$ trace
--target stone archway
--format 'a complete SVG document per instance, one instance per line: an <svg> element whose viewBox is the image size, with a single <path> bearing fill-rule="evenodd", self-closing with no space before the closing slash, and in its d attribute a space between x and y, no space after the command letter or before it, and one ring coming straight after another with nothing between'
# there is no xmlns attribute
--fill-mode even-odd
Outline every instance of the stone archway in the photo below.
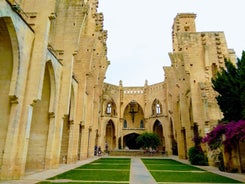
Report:
<svg viewBox="0 0 245 184"><path fill-rule="evenodd" d="M33 106L33 114L31 122L30 135L29 137L27 157L26 162L26 166L25 168L27 172L30 171L36 170L45 169L45 160L47 148L48 141L49 123L50 125L49 113L49 109L51 93L51 84L50 75L47 64L45 68L45 69L43 85L41 100L36 102Z"/></svg>
<svg viewBox="0 0 245 184"><path fill-rule="evenodd" d="M156 120L153 126L153 132L156 133L159 137L161 141L161 146L160 146L161 148L159 149L163 149L164 152L165 150L165 141L163 133L163 128L162 123L158 120Z"/></svg>
<svg viewBox="0 0 245 184"><path fill-rule="evenodd" d="M135 133L132 133L125 135L123 138L124 147L128 147L130 149L140 149L140 145L138 144L137 144L136 140L139 135L140 134Z"/></svg>
<svg viewBox="0 0 245 184"><path fill-rule="evenodd" d="M115 128L114 124L112 120L109 120L109 121L106 126L106 133L105 140L105 144L107 144L108 148L108 150L112 150L116 148L116 141L115 132Z"/></svg>
<svg viewBox="0 0 245 184"><path fill-rule="evenodd" d="M5 148L6 138L8 131L9 120L10 110L11 106L9 102L9 93L11 82L12 75L13 71L13 53L11 40L9 31L6 23L5 22L4 18L0 18L0 57L0 92L1 90L0 97L1 106L0 115L0 148L1 152L0 157L0 169L2 165L3 155Z"/></svg>
<svg viewBox="0 0 245 184"><path fill-rule="evenodd" d="M124 110L123 118L127 125L126 127L124 125L124 128L142 128L144 127L144 121L145 121L144 117L144 113L143 109L139 103L134 100L133 100L129 103L128 103Z"/></svg>

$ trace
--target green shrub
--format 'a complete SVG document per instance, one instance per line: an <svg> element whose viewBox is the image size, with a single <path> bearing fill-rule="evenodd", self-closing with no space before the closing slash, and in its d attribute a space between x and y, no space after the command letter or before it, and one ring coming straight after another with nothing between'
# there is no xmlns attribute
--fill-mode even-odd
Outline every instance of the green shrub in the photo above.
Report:
<svg viewBox="0 0 245 184"><path fill-rule="evenodd" d="M188 152L189 159L191 164L196 165L208 165L207 158L204 153L202 149L200 148L202 147L193 146L195 147L191 147Z"/></svg>
<svg viewBox="0 0 245 184"><path fill-rule="evenodd" d="M156 149L161 143L159 136L155 133L151 133L145 132L143 133L137 137L136 141L138 145L139 144L142 148L150 148L150 147L154 149Z"/></svg>

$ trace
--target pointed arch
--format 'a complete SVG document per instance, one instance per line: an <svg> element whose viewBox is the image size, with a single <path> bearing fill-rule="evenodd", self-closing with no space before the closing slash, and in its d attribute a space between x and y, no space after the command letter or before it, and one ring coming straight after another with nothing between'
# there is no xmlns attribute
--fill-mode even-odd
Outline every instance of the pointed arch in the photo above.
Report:
<svg viewBox="0 0 245 184"><path fill-rule="evenodd" d="M137 144L136 140L139 135L138 133L132 132L134 133L130 133L124 136L123 138L123 142L124 148L131 149L140 149L140 145L138 144Z"/></svg>
<svg viewBox="0 0 245 184"><path fill-rule="evenodd" d="M152 116L156 116L162 114L163 110L162 108L162 104L160 103L159 99L155 99L152 104Z"/></svg>
<svg viewBox="0 0 245 184"><path fill-rule="evenodd" d="M55 107L56 103L55 103L57 99L56 98L57 95L55 94L57 93L56 86L56 81L55 76L54 67L51 61L50 60L46 62L46 66L49 74L50 84L50 98L49 111L50 113L55 112Z"/></svg>
<svg viewBox="0 0 245 184"><path fill-rule="evenodd" d="M127 124L127 127L132 128L140 128L142 124L142 121L144 124L144 114L143 110L141 106L137 101L133 100L127 104L124 110L123 119L126 120Z"/></svg>
<svg viewBox="0 0 245 184"><path fill-rule="evenodd" d="M108 100L105 104L105 114L108 116L112 116L112 117L117 115L117 108L115 103L113 99Z"/></svg>
<svg viewBox="0 0 245 184"><path fill-rule="evenodd" d="M11 44L11 51L12 69L13 67L11 78L10 89L8 94L10 95L8 96L17 96L17 91L18 85L17 87L18 80L20 80L19 76L18 78L20 71L20 66L19 57L20 59L19 45L16 31L13 23L11 18L9 17L1 17L1 23L0 23L3 27L4 25L6 29L2 29L1 27L1 32L5 32L6 30L8 33L8 37L7 35L2 37L2 38L9 39L9 40ZM3 56L1 53L1 57L3 60ZM2 41L2 40L0 41L1 43Z"/></svg>
<svg viewBox="0 0 245 184"><path fill-rule="evenodd" d="M158 120L156 120L153 126L153 132L157 134L159 137L161 141L161 147L163 147L159 149L162 149L164 147L165 150L165 139L163 133L163 128L162 123Z"/></svg>
<svg viewBox="0 0 245 184"><path fill-rule="evenodd" d="M106 125L105 131L106 129L105 136L105 142L107 145L109 150L112 150L116 148L116 140L115 129L115 125L113 121L111 120L109 120Z"/></svg>
<svg viewBox="0 0 245 184"><path fill-rule="evenodd" d="M52 92L51 91L52 88L51 85L52 84L51 79L50 72L49 63L46 63L43 81L42 93L41 100L36 102L33 106L33 113L31 123L30 133L29 138L27 155L26 164L26 172L30 171L39 170L45 169L45 160L48 142L48 138L50 119L50 111L49 113L50 105L50 101Z"/></svg>
<svg viewBox="0 0 245 184"><path fill-rule="evenodd" d="M18 67L19 63L18 62L18 45L16 37L16 33L12 23L11 18L7 17L2 17L0 20L0 57L0 92L1 90L0 97L1 106L0 117L0 150L5 150L6 137L8 132L9 121L10 115L11 105L9 101L9 97L14 97L15 95L16 81L17 83ZM1 152L0 157L0 168L2 165L3 155Z"/></svg>

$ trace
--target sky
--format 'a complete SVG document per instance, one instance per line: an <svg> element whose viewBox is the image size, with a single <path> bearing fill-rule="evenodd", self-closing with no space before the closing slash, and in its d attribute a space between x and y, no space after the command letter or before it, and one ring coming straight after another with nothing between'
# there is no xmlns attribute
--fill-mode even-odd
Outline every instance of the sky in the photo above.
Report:
<svg viewBox="0 0 245 184"><path fill-rule="evenodd" d="M149 85L164 81L164 72L163 67L172 65L168 53L172 51L172 36L171 36L173 21L175 17L178 13L194 13L197 15L196 20L196 28L197 32L210 31L223 31L225 35L228 47L235 50L237 57L241 57L242 50L245 50L245 0L157 0L99 0L99 5L98 12L104 13L104 30L108 30L107 47L107 56L110 64L107 70L105 82L116 85L122 80L124 86L144 86L146 79Z"/></svg>

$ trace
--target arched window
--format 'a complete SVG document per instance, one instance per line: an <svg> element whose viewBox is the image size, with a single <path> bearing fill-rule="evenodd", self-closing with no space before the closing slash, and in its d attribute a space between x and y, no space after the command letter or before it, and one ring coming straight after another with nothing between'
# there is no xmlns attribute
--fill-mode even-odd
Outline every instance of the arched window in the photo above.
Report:
<svg viewBox="0 0 245 184"><path fill-rule="evenodd" d="M107 104L107 108L106 112L107 114L111 114L112 107L111 103L109 103Z"/></svg>
<svg viewBox="0 0 245 184"><path fill-rule="evenodd" d="M161 114L161 107L159 103L157 103L156 106L156 114Z"/></svg>
<svg viewBox="0 0 245 184"><path fill-rule="evenodd" d="M162 105L158 99L155 99L152 105L152 115L154 116L158 116L156 115L162 114Z"/></svg>
<svg viewBox="0 0 245 184"><path fill-rule="evenodd" d="M125 119L124 122L123 127L126 128L127 128L127 121Z"/></svg>

